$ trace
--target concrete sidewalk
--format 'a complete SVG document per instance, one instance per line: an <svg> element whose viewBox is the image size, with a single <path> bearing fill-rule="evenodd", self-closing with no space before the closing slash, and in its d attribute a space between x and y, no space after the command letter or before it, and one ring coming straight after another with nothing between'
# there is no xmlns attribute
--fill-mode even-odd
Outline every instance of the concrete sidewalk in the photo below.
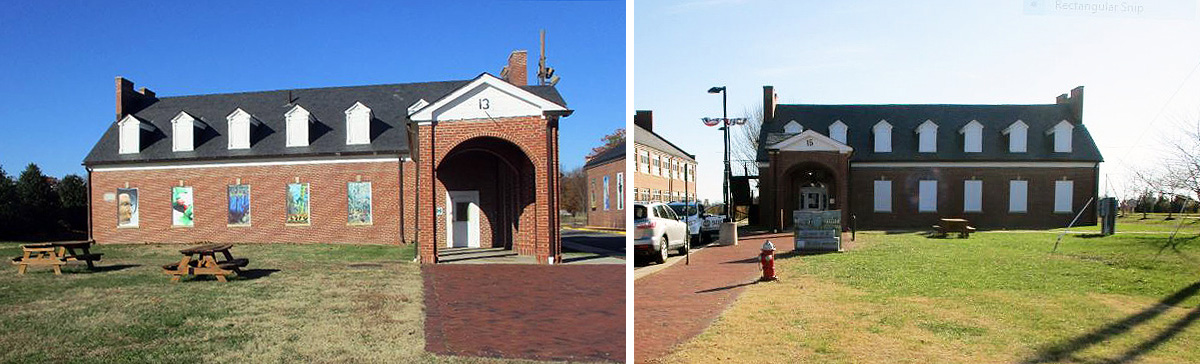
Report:
<svg viewBox="0 0 1200 364"><path fill-rule="evenodd" d="M635 281L635 360L640 363L652 362L668 354L675 346L688 340L704 331L740 294L745 286L756 284L761 274L758 262L758 256L762 243L769 239L778 245L791 241L790 235L773 234L759 237L745 237L735 246L710 246L691 255L691 265L677 263Z"/></svg>

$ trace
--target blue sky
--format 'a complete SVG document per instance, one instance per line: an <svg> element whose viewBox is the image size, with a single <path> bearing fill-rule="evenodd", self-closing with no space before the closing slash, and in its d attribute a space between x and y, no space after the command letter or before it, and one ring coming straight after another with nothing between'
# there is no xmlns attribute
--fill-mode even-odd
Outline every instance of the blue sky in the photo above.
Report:
<svg viewBox="0 0 1200 364"><path fill-rule="evenodd" d="M699 158L699 197L720 199L721 135L717 129L703 126L698 118L721 115L721 97L704 92L711 86L728 85L730 116L738 116L762 104L762 85L773 85L782 103L932 103L1003 104L1053 103L1056 96L1080 85L1086 86L1084 120L1103 153L1101 195L1111 188L1117 193L1131 166L1154 166L1162 149L1162 141L1182 118L1200 116L1200 70L1200 28L1195 0L1134 0L1123 2L1144 5L1143 14L1054 11L1036 15L1026 9L1036 1L876 1L812 2L751 0L701 0L693 1L638 1L634 8L634 108L654 110L655 130ZM1055 1L1043 0L1041 6L1052 6Z"/></svg>
<svg viewBox="0 0 1200 364"><path fill-rule="evenodd" d="M121 75L164 96L335 86L471 79L484 71L497 75L512 50L529 49L530 66L536 65L539 29L547 30L547 61L563 79L557 87L575 113L561 122L561 159L565 168L577 167L602 136L625 126L625 9L623 1L503 1L259 2L255 1L149 2L32 1L7 3L0 15L0 126L0 166L13 176L33 161L49 175L85 174L80 163L114 118L114 77Z"/></svg>

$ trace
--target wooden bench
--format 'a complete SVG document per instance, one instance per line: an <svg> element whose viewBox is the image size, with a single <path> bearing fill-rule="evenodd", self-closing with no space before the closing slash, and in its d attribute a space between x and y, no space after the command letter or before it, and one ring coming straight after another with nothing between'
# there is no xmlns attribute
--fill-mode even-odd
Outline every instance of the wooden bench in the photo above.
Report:
<svg viewBox="0 0 1200 364"><path fill-rule="evenodd" d="M976 228L969 225L968 221L964 219L950 219L944 218L939 220L941 224L932 226L935 232L935 235L939 237L946 237L950 233L958 233L960 238L969 238L969 234L976 232Z"/></svg>
<svg viewBox="0 0 1200 364"><path fill-rule="evenodd" d="M38 244L29 244L22 246L23 255L12 259L12 263L18 266L18 274L24 274L29 266L52 266L56 275L61 275L61 266L67 263L76 262L85 262L89 270L94 268L94 262L100 260L103 254L99 253L90 253L89 248L95 241L85 241L83 242L58 242Z"/></svg>

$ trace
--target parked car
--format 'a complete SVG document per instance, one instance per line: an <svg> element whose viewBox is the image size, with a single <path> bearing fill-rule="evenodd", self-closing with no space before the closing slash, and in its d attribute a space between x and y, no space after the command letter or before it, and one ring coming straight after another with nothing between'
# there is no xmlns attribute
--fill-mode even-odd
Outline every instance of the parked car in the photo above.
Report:
<svg viewBox="0 0 1200 364"><path fill-rule="evenodd" d="M678 249L680 253L686 253L689 248L686 237L687 226L678 217L670 207L663 203L653 202L649 203L635 203L634 208L634 222L635 226L634 239L634 251L637 256L650 258L653 262L665 263L670 251Z"/></svg>
<svg viewBox="0 0 1200 364"><path fill-rule="evenodd" d="M691 203L690 205L683 202L672 202L667 204L676 214L680 220L688 224L688 231L694 241L707 242L711 240L714 235L719 234L721 224L725 219L724 215L711 214L705 211L706 206L702 204Z"/></svg>

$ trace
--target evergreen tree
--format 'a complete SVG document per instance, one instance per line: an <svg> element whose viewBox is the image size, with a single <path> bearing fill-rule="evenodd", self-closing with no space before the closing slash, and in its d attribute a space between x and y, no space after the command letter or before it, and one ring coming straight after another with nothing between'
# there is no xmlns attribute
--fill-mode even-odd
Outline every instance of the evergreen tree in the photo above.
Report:
<svg viewBox="0 0 1200 364"><path fill-rule="evenodd" d="M61 210L60 218L67 224L69 229L76 231L82 231L86 228L87 210L88 203L87 198L87 188L85 180L78 175L70 174L62 178L55 188L60 200Z"/></svg>
<svg viewBox="0 0 1200 364"><path fill-rule="evenodd" d="M0 239L11 238L16 233L16 229L19 224L15 221L18 203L15 190L15 183L7 173L0 166Z"/></svg>
<svg viewBox="0 0 1200 364"><path fill-rule="evenodd" d="M43 235L54 232L58 218L57 213L60 203L51 183L36 164L30 163L20 176L16 184L16 192L19 203L19 209L17 221L22 223L19 227L24 229L23 233L30 235Z"/></svg>

